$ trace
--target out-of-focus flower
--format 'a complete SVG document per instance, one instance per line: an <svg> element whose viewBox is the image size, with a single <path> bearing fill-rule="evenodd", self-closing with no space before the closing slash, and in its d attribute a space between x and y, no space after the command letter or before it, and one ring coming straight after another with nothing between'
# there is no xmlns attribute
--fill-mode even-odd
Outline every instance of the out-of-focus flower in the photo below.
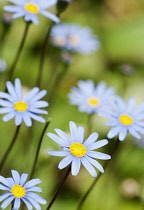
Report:
<svg viewBox="0 0 144 210"><path fill-rule="evenodd" d="M2 16L2 23L6 25L7 26L11 25L13 21L12 15L9 13L4 13Z"/></svg>
<svg viewBox="0 0 144 210"><path fill-rule="evenodd" d="M79 80L81 81L78 81L78 87L73 87L72 86L71 91L68 95L71 104L76 105L77 105L80 112L85 112L89 114L100 111L101 109L109 105L110 100L114 100L115 96L114 94L115 90L113 87L110 87L106 88L106 83L104 82L100 82L95 88L95 85L93 81L91 80L83 81Z"/></svg>
<svg viewBox="0 0 144 210"><path fill-rule="evenodd" d="M8 178L4 178L3 176L0 176L0 182L3 184L0 184L0 190L8 191L0 196L0 201L4 201L3 202L1 205L1 209L3 209L7 208L8 205L14 201L13 208L11 209L16 210L17 210L20 208L21 202L22 200L24 202L28 209L29 210L30 210L34 207L31 206L33 206L38 210L42 209L41 208L39 204L45 204L47 203L45 199L33 192L38 192L42 193L42 191L40 187L34 186L41 183L41 180L37 178L38 179L33 179L25 183L28 176L29 175L24 173L20 176L18 172L14 170L12 170L12 177Z"/></svg>
<svg viewBox="0 0 144 210"><path fill-rule="evenodd" d="M130 132L131 135L138 139L142 138L140 134L144 134L144 103L141 103L138 107L134 109L135 102L135 98L131 97L132 98L129 98L127 105L121 97L117 97L117 99L111 103L111 108L114 110L106 110L102 112L101 112L98 114L110 120L110 122L108 122L107 121L106 126L110 126L114 127L108 132L108 138L110 138L110 139L116 136L117 135L119 136L119 140L122 141L126 138L127 133Z"/></svg>
<svg viewBox="0 0 144 210"><path fill-rule="evenodd" d="M130 198L134 198L138 196L139 196L140 192L140 187L138 182L132 178L127 178L129 179L125 179L122 183L120 187L120 190L122 194L126 197Z"/></svg>
<svg viewBox="0 0 144 210"><path fill-rule="evenodd" d="M44 110L40 109L41 108L46 107L48 106L48 102L44 101L39 101L40 99L46 95L47 91L45 90L39 91L39 87L35 87L29 91L25 97L23 97L21 83L19 78L15 79L15 84L13 85L9 80L6 84L7 88L9 93L1 92L0 93L0 97L5 99L7 100L0 99L0 105L2 106L0 109L0 114L7 113L3 118L3 121L8 121L13 118L15 117L15 123L17 126L21 124L23 119L28 128L29 127L32 126L32 121L31 119L44 123L45 121L46 120L42 117L38 115L41 114L47 114L48 112Z"/></svg>
<svg viewBox="0 0 144 210"><path fill-rule="evenodd" d="M82 27L76 24L69 24L61 23L63 24L58 24L53 26L51 32L51 43L55 46L63 49L66 50L74 52L78 52L82 54L89 54L93 53L99 49L100 45L100 44L96 36L93 35L91 29L88 27Z"/></svg>
<svg viewBox="0 0 144 210"><path fill-rule="evenodd" d="M5 59L1 58L0 59L0 72L4 72L6 70L7 66Z"/></svg>
<svg viewBox="0 0 144 210"><path fill-rule="evenodd" d="M70 126L71 138L65 133L61 130L59 129L55 129L56 135L52 133L48 133L47 135L53 140L59 144L63 150L61 151L51 151L47 152L51 155L58 156L67 156L59 163L58 167L59 169L63 169L64 168L71 163L72 163L71 168L72 175L75 176L77 175L80 169L81 164L81 162L84 166L93 177L97 176L96 172L93 166L94 166L100 171L103 173L104 171L103 167L94 158L99 159L106 160L111 158L110 155L105 154L100 152L92 151L93 150L97 149L107 144L109 142L106 140L101 140L97 142L94 141L96 141L98 137L98 133L94 132L84 141L84 128L80 126L77 127L75 123L71 121L70 122Z"/></svg>
<svg viewBox="0 0 144 210"><path fill-rule="evenodd" d="M8 5L4 6L4 10L9 12L16 13L12 16L15 20L15 18L24 17L24 20L27 21L31 21L35 24L38 24L39 22L37 15L40 14L41 14L52 20L57 23L59 22L59 18L53 14L45 10L48 8L52 6L57 3L57 0L21 0L23 1L17 0L8 0L8 1L13 3L16 5Z"/></svg>

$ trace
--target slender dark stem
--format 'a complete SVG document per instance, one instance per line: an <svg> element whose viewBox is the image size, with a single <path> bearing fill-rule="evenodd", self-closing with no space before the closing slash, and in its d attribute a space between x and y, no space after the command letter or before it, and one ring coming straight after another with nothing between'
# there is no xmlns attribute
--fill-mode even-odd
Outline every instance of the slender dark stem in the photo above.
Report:
<svg viewBox="0 0 144 210"><path fill-rule="evenodd" d="M59 193L67 178L71 170L71 166L69 166L67 171L64 177L63 178L63 179L57 189L49 204L46 210L49 210L56 199Z"/></svg>
<svg viewBox="0 0 144 210"><path fill-rule="evenodd" d="M78 206L77 210L81 210L82 206L84 202L88 196L90 192L91 192L95 185L98 181L100 178L102 174L103 173L99 173L97 177L88 189L81 199L78 205ZM117 140L115 145L111 153L111 157L113 157L118 147L120 141L118 140ZM103 167L104 169L105 170L111 161L111 158L110 160L106 161Z"/></svg>
<svg viewBox="0 0 144 210"><path fill-rule="evenodd" d="M44 40L42 47L40 60L38 74L36 84L36 86L40 87L41 85L43 71L45 58L48 46L48 42L50 35L51 29L54 23L53 22L49 28L48 28L45 39Z"/></svg>
<svg viewBox="0 0 144 210"><path fill-rule="evenodd" d="M17 127L11 142L8 148L7 149L7 150L3 156L0 164L0 171L1 171L3 167L5 162L6 162L7 159L9 154L10 154L10 150L11 151L13 147L15 142L16 142L17 137L19 133L20 127L20 125L18 126Z"/></svg>
<svg viewBox="0 0 144 210"><path fill-rule="evenodd" d="M42 132L39 140L37 149L34 161L31 172L29 176L29 179L31 179L33 175L38 158L39 154L39 153L41 146L43 138L44 135L46 130L49 125L51 120L50 119L46 121L48 122L46 122Z"/></svg>
<svg viewBox="0 0 144 210"><path fill-rule="evenodd" d="M23 48L27 35L30 23L31 22L27 22L25 27L21 42L20 41L20 45L17 52L13 62L8 72L7 79L7 80L11 80L15 69L17 64Z"/></svg>

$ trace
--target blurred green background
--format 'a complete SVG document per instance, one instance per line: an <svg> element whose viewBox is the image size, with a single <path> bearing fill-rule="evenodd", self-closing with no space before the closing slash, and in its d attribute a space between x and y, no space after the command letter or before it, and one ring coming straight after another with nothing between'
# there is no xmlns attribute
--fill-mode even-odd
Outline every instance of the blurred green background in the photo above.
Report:
<svg viewBox="0 0 144 210"><path fill-rule="evenodd" d="M78 125L82 125L87 129L88 116L84 113L80 113L76 107L69 104L67 96L71 86L76 85L78 80L83 80L92 79L96 84L105 80L108 86L112 86L116 88L116 93L126 100L131 96L135 96L138 104L144 101L144 4L144 0L73 0L67 9L61 16L61 21L68 23L77 23L83 26L89 26L100 41L101 47L99 51L91 55L85 55L75 54L73 61L65 75L60 80L53 100L50 105L48 117L52 118L50 125L46 132L54 132L53 128L59 128L68 133L69 129L68 123L72 120ZM113 158L110 164L100 179L95 188L90 194L83 206L82 210L108 210L112 209L119 210L144 210L144 136L140 142L129 135L123 142L121 142L117 153ZM14 74L13 78L20 78L24 87L25 92L35 86L38 70L41 48L47 29L50 25L51 21L42 16L39 16L40 24L38 25L31 24L24 48ZM44 125L34 121L32 128L28 128L23 124L17 141L12 150L1 173L5 177L11 176L10 170L14 169L22 173L29 173L32 165L39 138ZM43 197L48 201L50 200L58 183L62 178L66 170L58 171L57 166L61 158L57 157L48 156L47 151L51 149L59 149L59 146L49 138L45 134L42 145L34 177L42 180ZM82 166L80 173L75 177L69 176L57 200L51 208L53 210L75 210L81 197L85 192L94 180ZM25 22L20 18L14 21L7 32L4 41L0 43L0 57L5 58L9 67L13 60L20 42L25 26ZM55 67L55 62L57 54L55 49L49 45L46 57L41 88L49 90L49 85L51 81L52 71ZM0 156L2 157L11 140L16 128L14 124L14 120L4 123L0 115L0 129L1 133ZM105 120L98 116L94 115L92 119L92 131L99 132L99 139L106 138L109 128L105 127ZM5 85L5 79L8 69L5 73L0 73L0 86L2 92ZM114 140L109 140L109 146L105 146L103 150L105 152L112 148L115 142ZM0 4L0 16L4 15L3 6L7 4L3 0ZM0 23L0 36L2 36L4 28L2 21ZM55 12L55 7L50 10ZM105 161L101 161L102 166ZM47 208L42 205L42 209ZM47 96L43 99L47 100Z"/></svg>

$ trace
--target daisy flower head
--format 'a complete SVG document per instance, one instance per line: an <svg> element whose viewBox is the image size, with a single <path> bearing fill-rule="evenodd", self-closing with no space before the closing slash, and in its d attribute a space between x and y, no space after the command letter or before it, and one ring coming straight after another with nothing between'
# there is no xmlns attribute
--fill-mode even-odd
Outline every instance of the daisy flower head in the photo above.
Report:
<svg viewBox="0 0 144 210"><path fill-rule="evenodd" d="M114 94L115 90L113 87L106 87L106 83L102 81L96 87L93 81L91 80L84 81L80 80L79 82L78 80L78 87L72 87L69 94L68 95L70 102L70 104L75 105L77 105L80 112L85 112L89 114L91 114L95 112L97 113L98 111L104 107L108 106L110 101L113 100L114 100L115 96Z"/></svg>
<svg viewBox="0 0 144 210"><path fill-rule="evenodd" d="M63 23L61 24L57 24L52 27L51 34L51 43L56 47L58 47L67 51L76 52L78 52L82 54L89 54L93 53L99 49L100 45L100 44L96 36L93 35L91 29L88 27L82 27L76 24L69 24Z"/></svg>
<svg viewBox="0 0 144 210"><path fill-rule="evenodd" d="M99 171L103 173L104 171L103 167L100 164L96 159L106 160L111 158L110 155L95 151L91 151L97 149L107 144L108 142L106 139L95 142L96 141L98 137L98 133L94 132L84 141L84 129L82 126L78 126L77 128L76 124L72 121L70 121L69 125L70 127L71 137L70 137L60 129L54 129L57 134L58 135L51 133L47 133L48 136L53 140L59 144L63 150L59 151L51 151L47 152L51 155L58 156L64 156L65 158L59 163L58 168L61 169L65 168L65 167L71 163L71 171L73 176L77 175L80 169L81 163L93 177L94 177L98 176L93 166L95 166Z"/></svg>
<svg viewBox="0 0 144 210"><path fill-rule="evenodd" d="M99 113L99 115L100 115L110 120L110 121L106 123L106 126L110 126L112 127L108 133L108 138L110 138L110 139L118 135L119 140L122 141L126 138L128 132L133 136L138 139L141 139L141 135L139 134L144 134L144 103L142 103L136 108L134 108L135 104L135 98L133 97L129 98L127 105L121 97L117 97L117 99L116 100L112 102L111 106L112 110L105 110L105 113L104 111Z"/></svg>
<svg viewBox="0 0 144 210"><path fill-rule="evenodd" d="M1 92L0 93L0 98L4 98L0 100L0 105L3 107L0 107L0 114L2 114L6 113L7 114L3 117L3 121L6 122L13 118L15 118L15 123L17 126L21 124L23 119L27 127L33 126L32 125L32 119L44 123L45 119L38 114L45 114L49 113L45 110L39 109L44 107L48 107L48 102L40 100L40 99L46 95L47 91L42 89L40 92L38 87L35 87L28 92L24 98L22 91L22 86L20 80L21 79L16 78L15 81L14 86L9 80L6 84L8 92L9 93Z"/></svg>
<svg viewBox="0 0 144 210"><path fill-rule="evenodd" d="M24 173L20 176L18 172L14 170L12 170L12 177L8 178L4 178L3 176L0 176L0 182L1 182L0 186L0 190L3 190L7 192L1 195L0 196L0 202L3 201L1 205L1 209L3 209L7 208L8 205L13 202L13 210L18 210L20 207L22 201L24 202L28 209L29 210L30 210L34 207L33 206L38 210L42 209L41 208L39 204L45 204L47 203L46 200L34 192L38 192L42 193L42 191L40 187L36 186L37 184L41 183L41 180L37 178L35 179L29 180L31 181L26 182L27 176L29 175Z"/></svg>
<svg viewBox="0 0 144 210"><path fill-rule="evenodd" d="M38 18L38 14L41 14L52 20L57 23L59 22L59 18L53 14L45 10L48 8L52 6L57 3L57 0L8 0L8 2L10 2L14 4L15 5L8 5L4 6L4 9L5 11L14 13L12 17L13 17L13 19L21 17L24 17L25 22L26 21L30 21L34 23L34 24L38 24L39 22Z"/></svg>

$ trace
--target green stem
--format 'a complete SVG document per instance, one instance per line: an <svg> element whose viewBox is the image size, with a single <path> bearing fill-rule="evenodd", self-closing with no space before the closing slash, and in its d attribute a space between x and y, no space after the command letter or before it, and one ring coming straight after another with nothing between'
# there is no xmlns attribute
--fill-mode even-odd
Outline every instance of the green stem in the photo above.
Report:
<svg viewBox="0 0 144 210"><path fill-rule="evenodd" d="M49 210L53 204L57 197L59 193L67 178L71 170L71 166L69 166L67 171L61 182L56 191L49 204L46 210Z"/></svg>
<svg viewBox="0 0 144 210"><path fill-rule="evenodd" d="M19 133L20 127L20 125L18 126L17 127L11 142L5 153L2 158L0 165L0 171L1 171L3 167L5 162L6 162L7 159L9 154L10 154L10 152L12 149L16 141L17 137Z"/></svg>
<svg viewBox="0 0 144 210"><path fill-rule="evenodd" d="M44 134L45 134L45 132L51 121L51 119L48 119L47 122L46 122L42 132L39 140L37 149L36 154L34 160L34 161L31 172L29 176L29 179L32 179L36 165L38 159L39 153L41 146Z"/></svg>
<svg viewBox="0 0 144 210"><path fill-rule="evenodd" d="M82 206L89 194L92 190L100 178L102 174L103 173L99 173L97 177L88 189L81 199L78 205L78 206L77 210L81 210ZM118 140L117 140L115 145L111 153L111 157L113 157L115 153L116 152L120 141ZM104 169L105 170L111 161L111 158L110 160L106 161L103 167Z"/></svg>
<svg viewBox="0 0 144 210"><path fill-rule="evenodd" d="M10 81L11 80L15 69L17 64L23 48L27 35L30 23L31 22L27 22L25 27L21 42L20 41L20 45L17 52L12 64L10 68L7 76L7 80Z"/></svg>

